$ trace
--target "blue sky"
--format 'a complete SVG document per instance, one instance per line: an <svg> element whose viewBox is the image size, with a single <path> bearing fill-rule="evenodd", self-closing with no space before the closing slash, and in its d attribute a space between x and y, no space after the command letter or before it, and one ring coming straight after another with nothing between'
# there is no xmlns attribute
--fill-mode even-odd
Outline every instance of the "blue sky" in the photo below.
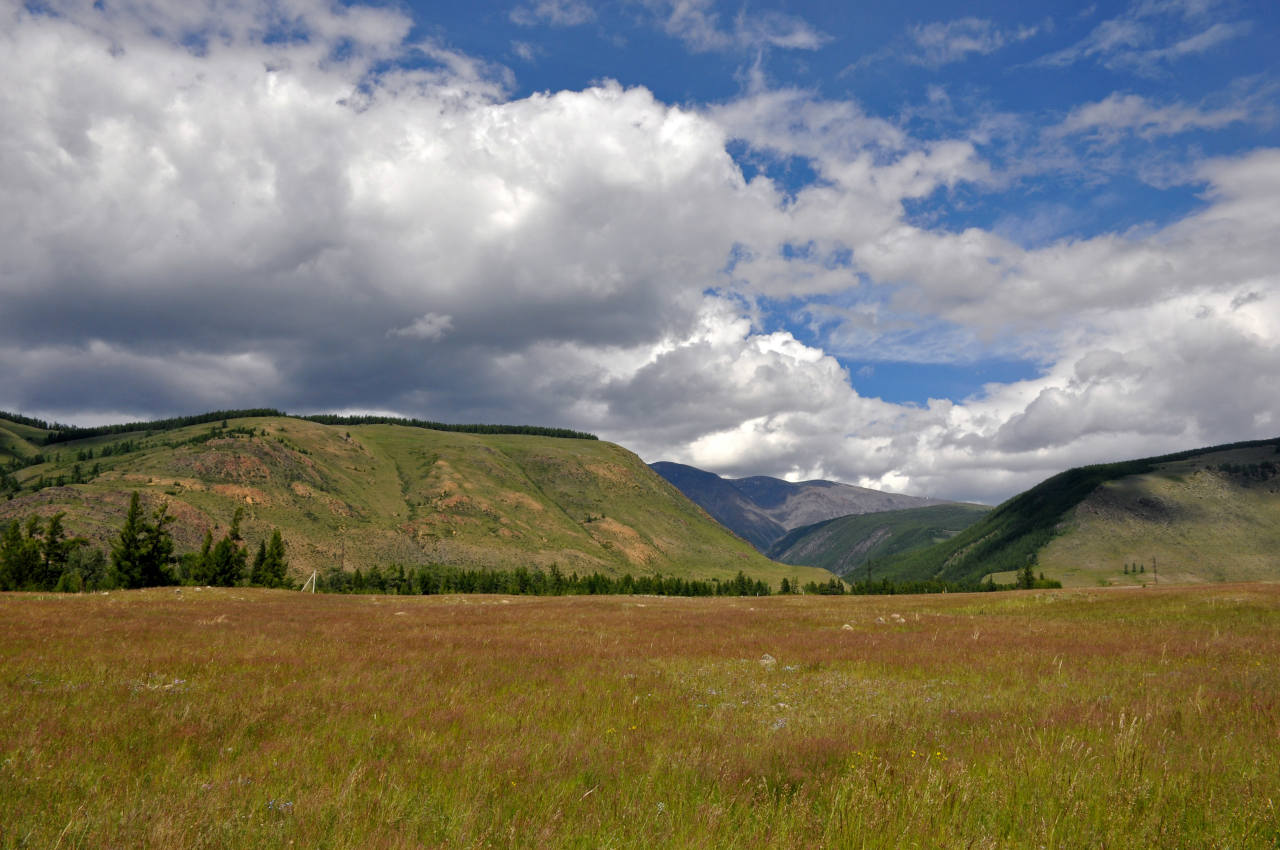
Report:
<svg viewBox="0 0 1280 850"><path fill-rule="evenodd" d="M323 0L49 0L37 4L0 0L5 36L0 41L0 185L9 201L0 212L0 407L80 423L265 405L297 411L376 411L454 421L533 422L593 430L653 460L677 460L731 475L825 477L918 494L996 501L1068 466L1280 433L1280 245L1279 4L1225 0L1143 0L1109 3L827 4L644 0L335 5Z"/></svg>

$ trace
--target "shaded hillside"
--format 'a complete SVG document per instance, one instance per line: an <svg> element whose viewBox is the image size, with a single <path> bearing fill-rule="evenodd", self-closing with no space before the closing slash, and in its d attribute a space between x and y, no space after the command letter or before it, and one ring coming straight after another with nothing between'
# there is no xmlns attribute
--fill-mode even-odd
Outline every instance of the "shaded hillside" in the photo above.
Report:
<svg viewBox="0 0 1280 850"><path fill-rule="evenodd" d="M790 564L818 566L842 576L849 575L857 581L866 577L862 571L868 562L923 548L952 537L979 520L992 509L987 506L964 504L946 504L841 517L795 529L774 543L767 553L773 559Z"/></svg>
<svg viewBox="0 0 1280 850"><path fill-rule="evenodd" d="M327 567L435 563L489 569L558 565L562 571L675 575L704 578L731 577L740 570L774 584L797 570L770 562L715 523L626 449L603 441L514 434L473 434L387 424L334 425L280 416L221 419L164 430L112 431L46 446L40 428L0 421L0 438L8 434L15 455L38 449L45 460L7 473L22 487L11 501L0 503L0 520L66 510L68 530L103 545L120 525L131 490L138 489L149 507L165 501L178 521L173 528L180 552L197 548L206 529L224 530L237 506L245 507L244 531L251 545L280 526L296 573ZM813 570L804 580L830 576Z"/></svg>
<svg viewBox="0 0 1280 850"><path fill-rule="evenodd" d="M894 494L830 481L818 480L795 483L766 476L729 479L686 465L663 461L651 464L653 469L718 521L764 553L791 529L842 516L903 509L944 503L938 500Z"/></svg>
<svg viewBox="0 0 1280 850"><path fill-rule="evenodd" d="M889 559L884 568L891 577L912 579L975 580L989 574L1017 570L1034 558L1045 575L1069 583L1109 583L1150 580L1146 572L1131 578L1124 571L1125 564L1145 561L1150 572L1150 557L1166 557L1170 572L1160 567L1161 578L1184 581L1237 580L1280 577L1280 477L1280 438L1191 450L1162 456L1072 469L1051 478L999 506L979 522L948 541Z"/></svg>

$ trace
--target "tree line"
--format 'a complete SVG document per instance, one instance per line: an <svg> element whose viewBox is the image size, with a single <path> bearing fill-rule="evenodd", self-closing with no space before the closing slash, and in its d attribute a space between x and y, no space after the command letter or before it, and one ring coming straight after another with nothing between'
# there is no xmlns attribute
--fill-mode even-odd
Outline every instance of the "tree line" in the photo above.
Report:
<svg viewBox="0 0 1280 850"><path fill-rule="evenodd" d="M699 597L720 596L768 596L773 592L766 582L749 578L741 570L734 578L722 581L718 579L705 580L663 576L604 575L596 572L580 577L576 572L566 575L554 564L546 572L538 568L519 567L513 570L468 569L438 564L413 566L395 565L384 570L375 565L364 571L357 569L349 573L335 567L317 575L315 586L317 592L400 595L427 595L456 593L553 596L566 595L646 595Z"/></svg>
<svg viewBox="0 0 1280 850"><path fill-rule="evenodd" d="M55 444L94 437L128 433L167 431L189 426L238 418L263 417L282 417L288 415L274 408L257 408L215 411L202 414L149 421L87 427L53 424L44 428L52 432L44 437L45 444ZM10 418L8 414L0 414L0 418Z"/></svg>
<svg viewBox="0 0 1280 850"><path fill-rule="evenodd" d="M252 560L240 529L242 510L237 508L227 533L215 543L211 530L206 532L201 550L176 557L170 527L174 520L164 503L149 514L143 512L138 492L134 490L124 522L108 554L90 544L85 537L68 537L63 521L66 513L60 512L46 520L34 514L23 523L13 519L0 535L0 590L76 592L189 584L224 586L250 585L272 587L289 587L284 543L279 529L274 529L269 539L261 541Z"/></svg>
<svg viewBox="0 0 1280 850"><path fill-rule="evenodd" d="M418 419L368 415L344 416L329 414L296 417L304 420L327 425L355 425L386 424L440 431L492 435L528 435L570 439L599 440L595 434L563 428L525 425L469 424L452 424Z"/></svg>
<svg viewBox="0 0 1280 850"><path fill-rule="evenodd" d="M528 425L475 424L456 424L409 418L381 416L343 416L328 414L289 417L288 413L272 408L255 408L215 411L201 414L148 421L85 427L53 423L0 411L0 418L48 431L43 441L47 445L116 434L164 432L194 425L225 421L232 419L263 417L287 417L328 425L390 424L439 431L499 435L529 435L575 439L598 440L596 435L571 429Z"/></svg>

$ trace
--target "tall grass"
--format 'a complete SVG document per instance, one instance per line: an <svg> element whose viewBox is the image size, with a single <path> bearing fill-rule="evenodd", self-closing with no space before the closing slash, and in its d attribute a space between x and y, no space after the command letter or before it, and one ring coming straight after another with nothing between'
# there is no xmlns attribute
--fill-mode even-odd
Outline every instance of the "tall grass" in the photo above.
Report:
<svg viewBox="0 0 1280 850"><path fill-rule="evenodd" d="M642 598L343 597L254 590L152 590L91 596L0 596L0 845L4 847L1033 847L1261 847L1280 842L1280 768L1275 757L1280 717L1280 586L1254 585L1153 590L1067 591L921 597L714 599Z"/></svg>

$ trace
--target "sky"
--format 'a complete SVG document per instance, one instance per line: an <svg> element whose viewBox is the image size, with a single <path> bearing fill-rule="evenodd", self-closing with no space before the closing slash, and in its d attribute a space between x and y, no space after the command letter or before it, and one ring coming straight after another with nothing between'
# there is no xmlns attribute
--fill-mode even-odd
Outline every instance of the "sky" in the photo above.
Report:
<svg viewBox="0 0 1280 850"><path fill-rule="evenodd" d="M653 461L680 461L722 474L833 479L897 492L996 503L1068 467L1280 434L1280 3L1268 0L838 4L657 0L338 4L315 0L0 0L0 409L81 425L264 406L295 412L382 413L446 421L550 425L592 431Z"/></svg>

